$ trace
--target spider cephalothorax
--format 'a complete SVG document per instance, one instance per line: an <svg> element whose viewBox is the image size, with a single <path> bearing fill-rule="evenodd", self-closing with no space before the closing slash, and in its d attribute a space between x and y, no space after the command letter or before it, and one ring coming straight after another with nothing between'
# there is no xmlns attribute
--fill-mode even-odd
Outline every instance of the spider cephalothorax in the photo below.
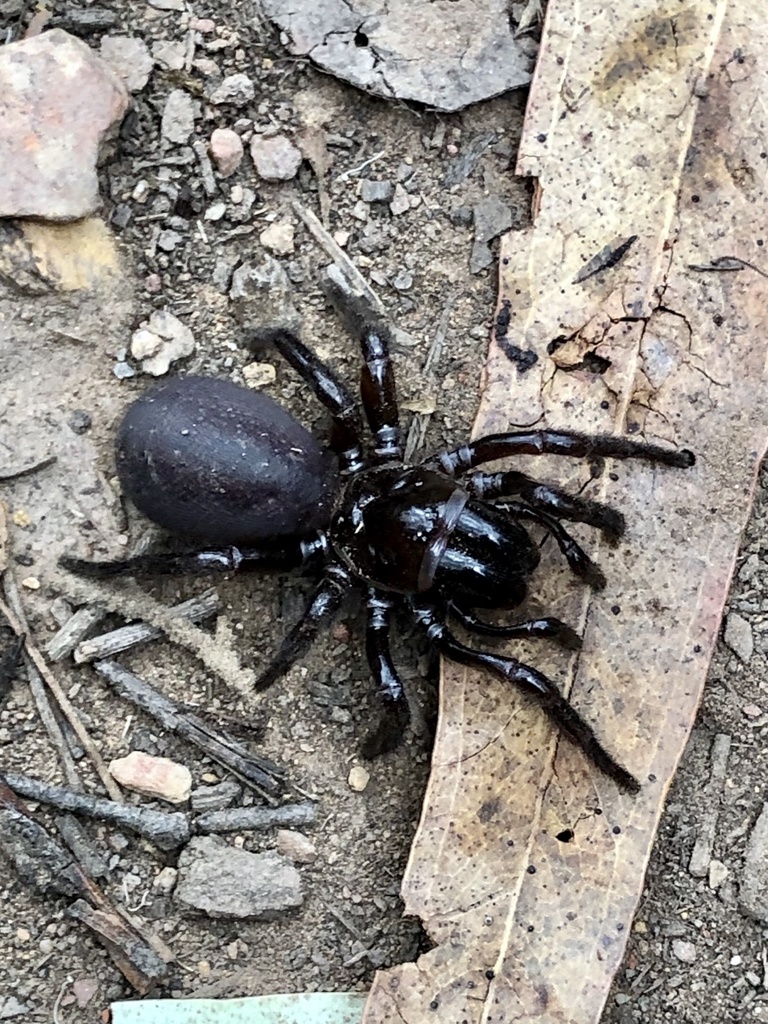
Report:
<svg viewBox="0 0 768 1024"><path fill-rule="evenodd" d="M601 570L562 526L561 519L587 523L615 543L624 531L624 517L612 507L567 493L514 470L490 473L474 470L481 464L520 455L554 454L582 458L637 458L674 467L692 466L693 453L619 437L533 429L487 436L411 467L404 463L388 332L359 302L332 293L362 345L361 397L374 445L367 452L354 399L332 371L288 329L276 328L259 333L258 341L276 346L331 414L333 427L329 451L269 397L217 378L181 377L163 383L130 405L117 436L117 468L125 494L158 525L214 546L182 555L146 555L115 563L64 559L64 566L82 574L101 576L138 572L174 574L240 569L301 569L320 578L302 619L290 631L255 688L266 689L298 659L337 610L347 589L355 585L365 588L368 616L366 643L368 661L386 709L380 725L363 746L365 756L374 756L398 745L408 720L408 704L388 646L392 611L405 607L445 657L490 671L536 697L546 712L598 767L624 788L636 792L639 783L603 748L592 729L546 676L510 656L466 646L446 625L452 617L468 632L496 638L546 637L572 649L582 644L574 630L554 617L494 626L477 617L476 608L509 609L521 604L540 554L522 522L537 522L554 538L572 571L597 590L606 584Z"/></svg>

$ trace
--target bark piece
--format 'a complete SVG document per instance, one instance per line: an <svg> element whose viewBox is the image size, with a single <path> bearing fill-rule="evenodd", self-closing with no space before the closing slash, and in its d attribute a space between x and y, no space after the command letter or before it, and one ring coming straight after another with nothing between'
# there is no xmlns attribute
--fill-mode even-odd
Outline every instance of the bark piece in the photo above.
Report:
<svg viewBox="0 0 768 1024"><path fill-rule="evenodd" d="M768 168L749 140L766 137L768 121L760 96L768 70L768 24L763 11L746 0L661 9L651 0L622 6L552 0L528 111L517 171L538 179L533 227L503 240L499 303L509 302L509 335L539 358L525 373L492 343L476 435L535 425L609 433L631 433L695 450L698 465L685 471L615 461L584 493L620 507L629 523L627 539L612 552L589 530L574 529L607 571L608 588L593 595L560 574L549 544L532 589L545 608L584 633L581 654L515 645L514 652L555 678L607 745L644 783L636 799L619 793L532 707L489 677L448 665L443 670L439 727L425 806L403 886L406 913L420 916L435 947L414 963L378 975L366 1007L365 1024L506 1020L544 1024L595 1024L624 951L664 799L696 714L768 431L766 369L768 281L756 270L693 270L725 255L747 261L754 250L755 227L768 219ZM551 342L576 337L603 359L602 368L563 370L552 360ZM520 467L552 482L577 487L589 478L583 463L538 458ZM638 237L617 263L578 281L580 270L615 239ZM743 64L732 59L746 38L751 43Z"/></svg>

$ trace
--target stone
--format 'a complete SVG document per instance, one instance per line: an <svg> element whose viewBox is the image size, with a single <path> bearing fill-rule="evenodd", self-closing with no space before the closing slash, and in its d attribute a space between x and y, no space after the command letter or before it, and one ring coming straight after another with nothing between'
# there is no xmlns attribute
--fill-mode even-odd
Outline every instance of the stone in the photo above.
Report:
<svg viewBox="0 0 768 1024"><path fill-rule="evenodd" d="M195 121L200 112L200 105L184 89L173 89L166 100L161 122L161 135L163 139L175 144L184 144L188 142L194 131Z"/></svg>
<svg viewBox="0 0 768 1024"><path fill-rule="evenodd" d="M334 75L362 89L381 96L415 102L444 111L452 111L528 84L534 62L526 38L516 38L507 0L453 0L449 3L415 3L411 0L302 0L262 0L263 13L284 32L288 49L294 54L304 56Z"/></svg>
<svg viewBox="0 0 768 1024"><path fill-rule="evenodd" d="M174 804L184 803L189 799L192 780L190 771L184 766L167 758L158 757L139 751L133 751L125 757L113 760L109 765L109 772L119 784L148 796L160 798Z"/></svg>
<svg viewBox="0 0 768 1024"><path fill-rule="evenodd" d="M159 376L167 373L171 363L192 354L195 348L194 333L181 321L167 310L157 310L133 333L131 341L131 353L134 358L140 361L142 370L154 376Z"/></svg>
<svg viewBox="0 0 768 1024"><path fill-rule="evenodd" d="M0 217L30 217L59 221L72 221L88 216L100 206L97 169L98 151L118 126L129 105L129 93L120 79L86 44L57 28L37 36L0 47L0 95L4 109L0 118L0 166L3 172L0 193Z"/></svg>
<svg viewBox="0 0 768 1024"><path fill-rule="evenodd" d="M201 911L213 918L272 920L303 904L300 876L292 863L274 851L253 853L230 846L221 838L214 836L195 837L179 855L179 879L174 895L176 903L195 911Z"/></svg>
<svg viewBox="0 0 768 1024"><path fill-rule="evenodd" d="M368 203L377 202L390 202L394 195L394 187L391 181L363 179L360 183L360 195L361 199Z"/></svg>
<svg viewBox="0 0 768 1024"><path fill-rule="evenodd" d="M294 252L294 226L288 221L276 221L263 230L259 236L260 243L266 248L279 255L286 255Z"/></svg>
<svg viewBox="0 0 768 1024"><path fill-rule="evenodd" d="M258 174L261 178L267 181L279 181L292 179L297 173L303 159L301 151L284 135L278 135L267 137L256 135L251 142L251 155Z"/></svg>
<svg viewBox="0 0 768 1024"><path fill-rule="evenodd" d="M356 765L351 768L348 777L348 786L355 792L362 792L366 789L370 779L370 774L362 765Z"/></svg>
<svg viewBox="0 0 768 1024"><path fill-rule="evenodd" d="M759 921L764 925L768 925L768 803L764 803L760 814L748 840L745 854L743 871L739 888L738 902L741 909L746 915Z"/></svg>
<svg viewBox="0 0 768 1024"><path fill-rule="evenodd" d="M691 964L695 962L697 958L697 953L695 945L691 942L683 939L674 939L672 943L672 951L674 956L682 962Z"/></svg>
<svg viewBox="0 0 768 1024"><path fill-rule="evenodd" d="M724 639L727 646L745 663L750 660L754 651L754 640L751 626L747 620L737 613L732 612L727 615L724 633Z"/></svg>
<svg viewBox="0 0 768 1024"><path fill-rule="evenodd" d="M232 301L235 315L239 323L248 328L256 330L279 323L292 329L299 327L300 319L293 303L293 291L284 269L273 257L265 252L234 270L229 294Z"/></svg>
<svg viewBox="0 0 768 1024"><path fill-rule="evenodd" d="M157 40L152 45L152 55L156 63L162 68L169 70L183 70L186 58L186 45L183 41Z"/></svg>
<svg viewBox="0 0 768 1024"><path fill-rule="evenodd" d="M241 137L231 129L216 128L212 133L209 146L209 151L211 159L221 177L226 178L235 173L243 159L244 149Z"/></svg>
<svg viewBox="0 0 768 1024"><path fill-rule="evenodd" d="M317 858L317 852L315 846L307 836L294 830L280 829L276 835L276 846L277 852L294 862L308 864L313 863Z"/></svg>
<svg viewBox="0 0 768 1024"><path fill-rule="evenodd" d="M121 79L130 93L138 92L146 86L155 62L142 38L131 36L104 36L101 41L100 52L103 59Z"/></svg>
<svg viewBox="0 0 768 1024"><path fill-rule="evenodd" d="M231 104L238 107L246 106L255 97L255 88L251 79L243 73L237 73L225 77L217 87L210 93L209 100L213 105Z"/></svg>
<svg viewBox="0 0 768 1024"><path fill-rule="evenodd" d="M473 215L475 228L473 248L470 257L470 272L474 274L479 272L492 264L494 259L488 243L509 229L512 225L512 212L510 207L497 196L489 196L480 201L474 208Z"/></svg>

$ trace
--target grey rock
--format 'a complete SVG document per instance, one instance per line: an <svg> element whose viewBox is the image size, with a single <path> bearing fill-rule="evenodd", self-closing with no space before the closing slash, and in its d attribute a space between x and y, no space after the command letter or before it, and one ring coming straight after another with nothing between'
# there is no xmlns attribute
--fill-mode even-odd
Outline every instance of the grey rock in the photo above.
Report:
<svg viewBox="0 0 768 1024"><path fill-rule="evenodd" d="M392 181L364 179L360 183L360 196L366 203L377 202L387 202L391 201L394 195L394 186Z"/></svg>
<svg viewBox="0 0 768 1024"><path fill-rule="evenodd" d="M301 151L284 135L278 135L267 137L256 135L251 142L251 154L257 172L262 179L269 181L291 180L296 175L303 159Z"/></svg>
<svg viewBox="0 0 768 1024"><path fill-rule="evenodd" d="M86 44L57 28L37 36L0 47L0 95L3 109L0 118L0 167L3 171L0 192L0 217L35 217L57 221L77 220L94 212L99 206L97 159L102 144L117 127L128 107L129 96L121 80Z"/></svg>
<svg viewBox="0 0 768 1024"><path fill-rule="evenodd" d="M724 634L724 640L727 645L739 658L742 662L747 663L751 658L754 651L754 638L750 623L737 613L732 612L727 616Z"/></svg>
<svg viewBox="0 0 768 1024"><path fill-rule="evenodd" d="M163 112L161 124L161 136L169 142L176 144L183 144L187 142L194 131L195 120L200 111L200 105L183 89L174 89L168 96Z"/></svg>
<svg viewBox="0 0 768 1024"><path fill-rule="evenodd" d="M454 0L450 3L415 3L411 0L299 0L287 5L284 0L263 0L262 10L285 33L290 51L307 57L326 70L356 86L385 97L416 101L441 110L452 111L529 83L533 60L524 41L515 39L509 16L507 0Z"/></svg>
<svg viewBox="0 0 768 1024"><path fill-rule="evenodd" d="M293 292L286 274L280 263L266 253L262 253L252 261L241 266L234 271L230 291L234 312L238 322L248 328L257 329L279 323L296 329L299 325L299 316L293 304Z"/></svg>
<svg viewBox="0 0 768 1024"><path fill-rule="evenodd" d="M512 209L497 196L491 196L484 199L474 207L473 213L475 228L475 233L473 247L470 259L470 272L476 273L492 264L494 258L487 244L512 226Z"/></svg>
<svg viewBox="0 0 768 1024"><path fill-rule="evenodd" d="M127 89L132 93L140 91L147 83L155 62L142 38L131 36L104 36L101 41L100 52L103 59L123 81Z"/></svg>
<svg viewBox="0 0 768 1024"><path fill-rule="evenodd" d="M244 106L254 98L255 88L251 79L242 72L225 77L219 85L210 93L209 100L214 105L231 104L238 107Z"/></svg>
<svg viewBox="0 0 768 1024"><path fill-rule="evenodd" d="M179 859L179 878L174 897L179 904L196 911L202 911L212 918L226 918L271 920L301 906L303 898L299 873L290 861L273 851L256 854L232 847L219 837L207 836L193 839L181 853Z"/></svg>
<svg viewBox="0 0 768 1024"><path fill-rule="evenodd" d="M768 803L764 803L760 814L749 838L745 854L744 866L739 891L738 903L744 914L768 925Z"/></svg>

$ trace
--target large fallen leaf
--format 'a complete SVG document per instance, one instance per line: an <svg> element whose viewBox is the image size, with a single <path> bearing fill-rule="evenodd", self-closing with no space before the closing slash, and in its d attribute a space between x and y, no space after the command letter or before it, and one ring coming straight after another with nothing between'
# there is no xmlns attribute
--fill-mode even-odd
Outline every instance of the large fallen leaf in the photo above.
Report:
<svg viewBox="0 0 768 1024"><path fill-rule="evenodd" d="M596 596L560 574L538 573L536 587L545 609L584 629L585 649L571 659L543 644L524 655L559 681L608 746L644 784L639 797L622 795L532 708L488 675L445 666L440 723L427 799L403 887L406 911L420 916L436 947L417 962L378 975L366 1008L365 1023L597 1022L613 976L620 963L664 799L696 714L758 468L765 449L768 405L765 364L768 280L738 260L761 264L762 233L767 223L764 83L768 80L768 16L750 0L698 4L666 0L640 0L630 5L552 0L527 116L517 171L538 181L533 228L508 236L501 252L500 310L511 322L492 345L476 435L531 425L632 433L696 450L698 466L686 471L613 461L585 493L623 508L629 523L627 541L614 552L579 530L606 570L609 588ZM524 469L573 486L588 479L583 466L540 460ZM538 358L527 370L511 343Z"/></svg>

